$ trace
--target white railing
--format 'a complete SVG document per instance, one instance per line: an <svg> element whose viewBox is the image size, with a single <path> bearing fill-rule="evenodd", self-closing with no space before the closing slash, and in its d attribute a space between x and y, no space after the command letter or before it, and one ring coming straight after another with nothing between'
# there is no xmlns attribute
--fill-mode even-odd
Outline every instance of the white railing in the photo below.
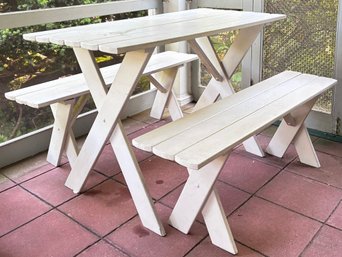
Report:
<svg viewBox="0 0 342 257"><path fill-rule="evenodd" d="M32 25L38 25L48 23L59 22L91 17L110 15L136 11L148 10L150 14L163 13L163 0L123 0L96 4L63 7L5 13L0 13L0 29L6 29L24 27ZM5 142L0 145L0 168L28 157L34 155L47 149L51 135L52 125L46 127ZM133 96L126 107L123 116L132 115L151 107L155 94L155 89L151 89L143 93ZM88 132L97 111L91 111L80 116L75 124L74 130L77 137L83 135Z"/></svg>

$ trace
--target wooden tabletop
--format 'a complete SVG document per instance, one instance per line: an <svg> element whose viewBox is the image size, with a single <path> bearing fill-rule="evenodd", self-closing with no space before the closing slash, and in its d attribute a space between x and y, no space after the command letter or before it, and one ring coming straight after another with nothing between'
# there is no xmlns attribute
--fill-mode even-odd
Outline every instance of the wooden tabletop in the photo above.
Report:
<svg viewBox="0 0 342 257"><path fill-rule="evenodd" d="M278 20L284 19L287 16L280 14L274 14L224 10L220 10L201 8L190 10L144 17L87 25L68 28L24 34L24 39L32 41L79 47L91 50L99 50L105 52L118 54L136 50L143 49L204 36L214 35L221 32L245 28L247 27L269 23Z"/></svg>

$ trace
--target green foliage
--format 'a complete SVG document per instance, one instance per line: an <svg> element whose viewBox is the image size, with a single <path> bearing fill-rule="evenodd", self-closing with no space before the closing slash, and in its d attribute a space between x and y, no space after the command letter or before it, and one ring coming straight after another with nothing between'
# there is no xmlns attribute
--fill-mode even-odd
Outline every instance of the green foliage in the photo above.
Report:
<svg viewBox="0 0 342 257"><path fill-rule="evenodd" d="M63 76L80 72L80 70L73 52L71 48L50 44L42 44L34 43L23 40L22 35L25 33L82 25L103 22L109 20L113 20L129 18L146 15L146 12L134 12L107 16L86 18L65 22L53 23L27 27L11 29L5 29L0 31L0 45L1 45L0 58L0 142L32 131L50 124L54 121L49 108L37 110L8 101L4 97L4 93L10 91L57 78ZM0 3L0 12L18 11L57 7L87 4L105 2L105 0L9 0ZM116 56L104 55L101 53L95 53L96 59L101 66L119 62L122 60L122 56ZM85 110L89 110L93 105L90 103Z"/></svg>
<svg viewBox="0 0 342 257"><path fill-rule="evenodd" d="M285 70L290 70L330 77L334 77L335 57L335 48L338 0L308 0L304 1L296 0L290 0L286 1L280 0L265 0L265 11L273 13L283 13L287 15L287 19L273 24L265 28L264 39L264 58L263 77L266 78L270 77ZM330 91L321 98L316 108L330 113L332 106L332 92Z"/></svg>

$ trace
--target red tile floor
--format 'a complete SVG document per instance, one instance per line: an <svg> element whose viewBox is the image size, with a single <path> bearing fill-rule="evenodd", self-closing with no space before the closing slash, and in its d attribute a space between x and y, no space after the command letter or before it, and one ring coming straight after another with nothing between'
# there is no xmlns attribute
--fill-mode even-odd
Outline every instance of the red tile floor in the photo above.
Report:
<svg viewBox="0 0 342 257"><path fill-rule="evenodd" d="M45 154L3 169L0 174L0 257L90 256L94 257L117 256L175 257L182 256L231 256L210 243L206 228L200 216L194 224L189 235L185 235L167 225L167 219L187 177L187 173L184 168L172 162L163 160L148 153L135 149L148 188L156 203L156 208L166 228L167 236L161 237L142 227L138 216L110 145L107 145L93 170L83 193L76 196L63 184L71 168L65 158L62 167L56 168L44 161ZM241 146L236 148L224 167L217 184L221 199L238 246L239 256L330 256L342 256L342 144L317 138L313 138L322 166L319 170L298 163L294 147L290 147L282 160L269 156L259 158L246 153ZM167 121L157 121L140 114L124 121L130 139L163 124ZM270 128L256 137L262 146L266 145L274 128Z"/></svg>

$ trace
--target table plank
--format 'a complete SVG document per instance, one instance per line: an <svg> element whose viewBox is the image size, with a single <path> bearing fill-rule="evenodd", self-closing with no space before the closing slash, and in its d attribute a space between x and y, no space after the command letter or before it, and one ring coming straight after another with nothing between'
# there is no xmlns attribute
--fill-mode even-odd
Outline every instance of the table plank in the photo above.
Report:
<svg viewBox="0 0 342 257"><path fill-rule="evenodd" d="M66 45L74 47L80 47L92 50L100 50L104 52L119 54L139 49L150 48L160 45L191 39L197 37L213 35L221 32L269 23L277 20L284 19L286 15L262 13L207 9L204 8L172 13L168 13L154 16L149 16L132 19L76 27L72 28L27 34L23 35L25 39L40 42L50 42L61 45Z"/></svg>

